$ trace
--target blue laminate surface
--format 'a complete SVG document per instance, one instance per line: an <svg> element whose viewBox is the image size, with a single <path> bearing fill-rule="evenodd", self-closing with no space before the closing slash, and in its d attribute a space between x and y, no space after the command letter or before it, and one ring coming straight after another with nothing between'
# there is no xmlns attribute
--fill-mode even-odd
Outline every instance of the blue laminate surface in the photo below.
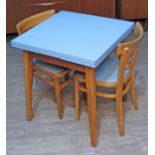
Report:
<svg viewBox="0 0 155 155"><path fill-rule="evenodd" d="M96 70L96 81L106 82L111 83L117 82L118 75L118 71L119 63L118 57L114 56L113 57L109 57L103 61L100 65ZM79 77L85 78L85 74L80 72L75 72L76 77L77 76L81 76ZM127 77L128 75L128 71L127 69L124 73L124 77Z"/></svg>
<svg viewBox="0 0 155 155"><path fill-rule="evenodd" d="M90 15L66 11L60 11L60 12L23 34L11 41L11 45L14 47L33 52L46 55L83 65L90 67L95 68L107 57L117 45L120 42L134 29L135 23L126 21Z"/></svg>

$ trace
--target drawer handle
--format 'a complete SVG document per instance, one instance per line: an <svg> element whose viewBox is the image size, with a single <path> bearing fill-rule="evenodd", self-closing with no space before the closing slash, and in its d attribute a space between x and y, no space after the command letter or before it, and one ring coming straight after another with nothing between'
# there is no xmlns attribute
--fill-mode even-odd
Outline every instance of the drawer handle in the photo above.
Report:
<svg viewBox="0 0 155 155"><path fill-rule="evenodd" d="M50 6L61 3L67 3L71 1L61 1L59 2L54 2L44 3L40 3L32 4L30 5L43 6Z"/></svg>

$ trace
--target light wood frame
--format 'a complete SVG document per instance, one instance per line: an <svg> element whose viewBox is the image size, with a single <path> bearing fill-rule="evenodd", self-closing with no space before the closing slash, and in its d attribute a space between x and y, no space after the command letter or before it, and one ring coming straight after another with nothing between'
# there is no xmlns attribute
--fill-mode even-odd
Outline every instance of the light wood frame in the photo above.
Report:
<svg viewBox="0 0 155 155"><path fill-rule="evenodd" d="M43 55L38 54L26 51L24 53L24 65L25 83L26 100L27 118L28 120L32 120L33 116L32 109L32 59L38 59L42 61L50 63L56 65L68 68L72 70L80 71L81 72L85 73L85 74L87 78L86 84L88 87L88 97L87 95L88 101L89 117L90 135L90 139L92 147L97 145L97 135L96 116L96 99L95 94L96 90L95 79L95 70L92 68L91 68L74 63L73 63L55 58L54 57L50 57ZM91 89L92 88L94 89Z"/></svg>
<svg viewBox="0 0 155 155"><path fill-rule="evenodd" d="M43 68L42 68L34 63L33 65L32 61L32 57L30 57L30 53L26 51L24 53L24 64L25 80L26 104L27 102L26 106L27 120L31 120L32 118L32 96L32 92L33 76L43 81L43 82L52 86L55 88L55 93L57 104L58 115L61 120L63 117L63 108L61 96L61 90L64 88L73 81L73 78L69 78L69 76L70 70L66 68L66 69L58 73L54 73ZM55 14L55 10L48 10L43 12L42 12L29 17L19 22L16 27L17 27L17 31L19 35L30 29ZM50 79L44 77L37 73L37 71L38 71L51 78L51 80L48 80ZM64 76L64 82L61 82L60 79L63 78ZM39 58L36 59L40 59L41 56L41 54Z"/></svg>
<svg viewBox="0 0 155 155"><path fill-rule="evenodd" d="M138 22L137 21L134 32L135 36L135 40L129 42L121 43L118 45L117 50L117 54L119 58L118 75L117 81L113 83L111 83L100 81L94 81L96 86L108 88L112 88L116 90L116 93L111 94L109 93L104 92L96 91L96 96L98 96L110 99L116 99L116 110L118 123L119 133L123 137L125 133L123 117L123 106L122 104L123 100L123 96L126 95L129 90L130 90L133 102L133 105L136 110L138 110L138 104L136 94L134 81L135 75L135 68L136 60L139 49L140 41L143 35L143 29L140 23ZM88 86L86 81L88 77L84 78L79 76L75 74L74 78L75 80L75 116L76 120L79 120L80 116L80 101L79 99L80 91L85 92L86 92L88 97L91 94L89 93L88 92L90 88L92 90L96 88L93 87L89 88L89 84ZM124 78L124 73L127 68L128 70L128 75ZM95 100L95 96L91 99ZM86 83L86 88L85 86Z"/></svg>

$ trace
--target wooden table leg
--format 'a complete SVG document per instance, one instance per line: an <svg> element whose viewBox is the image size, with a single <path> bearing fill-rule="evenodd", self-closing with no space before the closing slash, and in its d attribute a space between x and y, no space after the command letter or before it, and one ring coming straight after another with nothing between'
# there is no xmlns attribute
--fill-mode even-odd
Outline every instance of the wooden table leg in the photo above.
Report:
<svg viewBox="0 0 155 155"><path fill-rule="evenodd" d="M24 69L25 85L25 89L26 105L26 116L28 121L31 121L33 116L31 115L33 115L32 108L32 60L30 56L30 53L25 51L23 57L24 55Z"/></svg>
<svg viewBox="0 0 155 155"><path fill-rule="evenodd" d="M96 118L96 90L95 77L95 73L94 69L90 68L86 68L85 72L86 74L86 79L87 95L88 106L89 118L90 134L91 145L94 146L98 145L97 144L97 133Z"/></svg>

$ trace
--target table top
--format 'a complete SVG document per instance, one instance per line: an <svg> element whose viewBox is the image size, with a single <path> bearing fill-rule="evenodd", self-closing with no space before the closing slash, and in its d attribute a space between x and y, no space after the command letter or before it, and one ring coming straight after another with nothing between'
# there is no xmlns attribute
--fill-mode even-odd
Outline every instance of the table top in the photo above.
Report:
<svg viewBox="0 0 155 155"><path fill-rule="evenodd" d="M78 13L67 11L61 11L52 17L51 17L45 21L26 32L11 41L11 45L14 47L32 52L49 56L64 60L75 63L90 67L95 68L108 56L117 45L119 43L134 29L135 23L133 22L125 21L121 20L90 15Z"/></svg>

